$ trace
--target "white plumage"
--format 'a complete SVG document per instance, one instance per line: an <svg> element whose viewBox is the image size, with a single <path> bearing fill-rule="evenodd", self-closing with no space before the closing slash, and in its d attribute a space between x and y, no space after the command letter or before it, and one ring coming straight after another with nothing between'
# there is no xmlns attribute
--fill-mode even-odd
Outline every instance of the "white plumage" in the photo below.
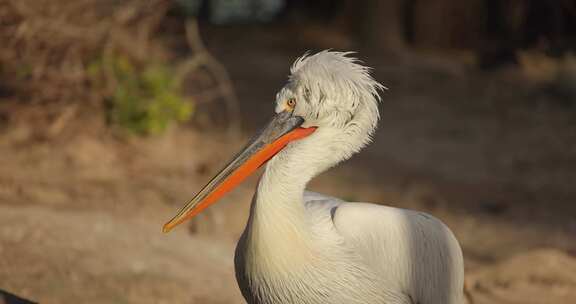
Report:
<svg viewBox="0 0 576 304"><path fill-rule="evenodd" d="M365 203L348 203L335 198L305 191L306 184L315 176L338 163L349 158L369 143L378 120L378 91L383 87L370 76L368 68L359 64L349 53L325 51L312 55L299 58L292 67L288 84L278 93L276 100L276 112L285 111L287 99L297 100L294 114L304 118L304 125L317 127L316 131L307 137L290 143L268 162L254 197L247 226L237 246L235 262L238 282L244 296L250 304L282 304L287 303L318 304L323 303L346 304L361 303L404 304L454 304L463 302L463 259L459 244L451 232L443 223L429 215L419 212Z"/></svg>

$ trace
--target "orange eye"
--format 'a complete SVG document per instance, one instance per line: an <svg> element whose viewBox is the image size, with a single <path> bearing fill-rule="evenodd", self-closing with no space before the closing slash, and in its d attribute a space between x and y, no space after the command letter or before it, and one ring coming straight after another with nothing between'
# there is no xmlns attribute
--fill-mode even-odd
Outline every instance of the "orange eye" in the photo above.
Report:
<svg viewBox="0 0 576 304"><path fill-rule="evenodd" d="M296 106L296 102L295 98L292 98L288 99L286 103L287 103L287 104L290 108L294 108Z"/></svg>

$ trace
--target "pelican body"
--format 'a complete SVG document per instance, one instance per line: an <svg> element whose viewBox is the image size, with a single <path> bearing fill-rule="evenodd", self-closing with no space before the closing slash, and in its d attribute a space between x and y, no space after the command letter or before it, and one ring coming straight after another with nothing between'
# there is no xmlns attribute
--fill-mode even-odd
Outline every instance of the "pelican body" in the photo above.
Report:
<svg viewBox="0 0 576 304"><path fill-rule="evenodd" d="M288 83L276 96L274 117L266 127L168 223L164 227L165 232L200 212L242 181L259 167L266 164L251 205L249 220L236 248L235 261L236 278L243 295L249 304L362 304L463 304L463 258L458 242L450 230L439 220L425 213L367 203L349 202L305 190L307 184L312 178L356 153L369 143L379 118L378 105L380 100L379 93L384 87L372 78L367 67L362 65L348 53L324 51L313 55L304 55L293 64Z"/></svg>

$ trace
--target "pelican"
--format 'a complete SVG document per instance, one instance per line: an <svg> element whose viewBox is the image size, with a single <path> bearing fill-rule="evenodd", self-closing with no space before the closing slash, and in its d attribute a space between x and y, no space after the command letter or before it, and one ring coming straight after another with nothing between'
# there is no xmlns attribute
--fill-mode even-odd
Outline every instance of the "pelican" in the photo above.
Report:
<svg viewBox="0 0 576 304"><path fill-rule="evenodd" d="M266 165L256 189L246 227L236 247L235 258L236 279L243 296L248 304L367 304L452 304L464 302L463 291L464 276L462 252L458 242L448 227L439 220L425 213L367 203L349 202L305 190L308 182L314 177L350 157L370 143L379 118L380 92L385 88L371 77L369 68L363 65L349 52L323 51L315 54L306 54L295 61L291 68L288 82L276 96L274 117L210 182L162 228L166 232L210 206L261 166Z"/></svg>

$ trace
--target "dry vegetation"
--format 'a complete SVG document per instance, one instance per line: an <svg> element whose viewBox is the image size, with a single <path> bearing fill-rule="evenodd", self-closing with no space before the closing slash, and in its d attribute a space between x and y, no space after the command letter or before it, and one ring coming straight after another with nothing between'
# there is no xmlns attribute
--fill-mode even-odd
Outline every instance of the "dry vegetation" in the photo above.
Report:
<svg viewBox="0 0 576 304"><path fill-rule="evenodd" d="M237 126L237 100L226 71L204 47L194 20L189 21L185 29L181 18L180 32L174 28L171 35L183 41L188 50L185 55L176 53L166 39L158 36L159 28L166 23L167 13L175 4L165 0L133 1L99 1L95 0L63 1L15 1L5 0L0 3L0 19L3 25L0 35L3 45L0 51L0 113L11 124L25 123L40 137L55 137L65 129L77 130L78 125L84 126L84 131L102 130L103 123L107 120L139 133L157 133L163 131L171 121L188 120L195 104L215 103L227 109L224 116L229 125ZM195 89L184 92L181 88L184 84ZM72 119L83 123L67 126ZM147 105L146 98L156 105Z"/></svg>
<svg viewBox="0 0 576 304"><path fill-rule="evenodd" d="M24 120L28 123L37 124L38 129L44 129L51 133L59 133L63 123L78 112L103 112L103 98L109 95L106 89L96 90L90 86L90 76L87 72L87 66L105 53L118 53L137 62L142 62L150 58L162 58L164 52L151 38L168 7L166 1L123 1L99 1L81 0L72 2L68 1L25 1L1 1L0 6L0 14L3 24L0 38L3 42L3 46L0 50L1 73L3 98L2 111L13 121Z"/></svg>

